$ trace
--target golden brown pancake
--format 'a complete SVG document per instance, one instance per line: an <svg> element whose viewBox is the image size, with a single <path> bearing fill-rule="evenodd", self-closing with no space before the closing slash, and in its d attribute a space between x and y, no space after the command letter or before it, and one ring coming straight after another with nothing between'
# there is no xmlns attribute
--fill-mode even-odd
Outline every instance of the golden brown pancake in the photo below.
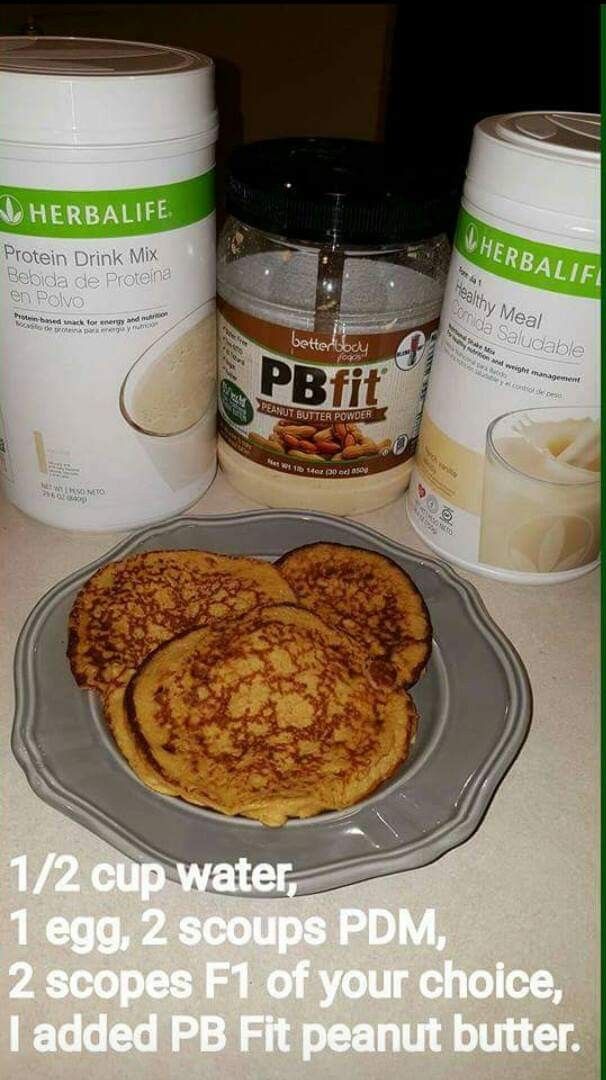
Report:
<svg viewBox="0 0 606 1080"><path fill-rule="evenodd" d="M177 789L182 798L233 815L240 814L276 827L290 817L308 817L323 810L348 808L373 791L406 758L416 727L416 710L406 691L376 687L366 676L366 649L343 633L325 625L316 615L292 604L280 604L261 608L238 620L194 630L159 647L141 666L130 682L125 693L126 745L132 766L144 782Z"/></svg>
<svg viewBox="0 0 606 1080"><path fill-rule="evenodd" d="M258 560L197 551L157 551L128 556L101 568L81 589L70 614L68 656L77 684L106 692L110 687L125 685L142 660L161 643L194 626L209 624L228 617L239 617L264 604L294 600L293 592L273 565Z"/></svg>
<svg viewBox="0 0 606 1080"><path fill-rule="evenodd" d="M124 704L125 686L113 686L106 694L104 700L104 715L115 741L123 756L144 784L153 790L168 795L179 795L179 790L177 786L168 782L162 775L154 763L146 748L139 744L128 721Z"/></svg>
<svg viewBox="0 0 606 1080"><path fill-rule="evenodd" d="M410 687L417 681L425 667L431 653L432 629L428 611L420 593L408 575L395 563L381 555L364 549L329 543L317 543L295 549L282 557L276 564L296 595L298 603L312 611L328 624L346 632L366 647L370 661L369 672L375 682Z"/></svg>

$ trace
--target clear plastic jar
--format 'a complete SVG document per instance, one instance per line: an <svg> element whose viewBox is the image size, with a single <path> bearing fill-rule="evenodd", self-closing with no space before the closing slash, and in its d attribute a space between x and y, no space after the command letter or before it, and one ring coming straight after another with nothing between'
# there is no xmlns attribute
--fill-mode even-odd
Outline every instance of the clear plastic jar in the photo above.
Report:
<svg viewBox="0 0 606 1080"><path fill-rule="evenodd" d="M243 494L269 506L325 510L338 514L366 512L396 499L407 487L430 369L449 257L448 241L435 222L445 211L445 199L412 192L410 183L387 173L379 146L346 140L278 140L244 147L233 157L228 182L228 217L218 245L219 461L230 482Z"/></svg>

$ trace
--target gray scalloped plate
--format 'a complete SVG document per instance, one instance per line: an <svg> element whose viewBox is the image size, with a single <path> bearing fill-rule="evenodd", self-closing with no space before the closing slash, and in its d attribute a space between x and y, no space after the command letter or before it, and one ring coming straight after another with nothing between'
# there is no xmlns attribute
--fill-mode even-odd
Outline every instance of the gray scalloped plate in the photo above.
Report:
<svg viewBox="0 0 606 1080"><path fill-rule="evenodd" d="M16 709L11 746L33 789L43 800L81 824L132 859L161 862L170 878L177 879L175 863L233 861L244 855L252 861L292 862L299 895L314 893L427 864L470 837L479 824L498 785L525 740L531 713L531 692L525 669L511 644L489 616L476 590L442 562L407 549L358 523L317 513L285 510L182 518L140 531L95 562L73 574L50 590L33 609L21 632L15 655ZM321 540L356 545L385 554L405 569L417 583L428 605L434 629L434 648L428 669L412 693L420 714L419 731L412 753L400 771L365 801L347 811L327 813L273 830L252 821L227 817L150 791L132 774L106 731L96 694L77 689L66 656L68 614L78 589L99 566L128 552L191 548L275 558L293 547Z"/></svg>

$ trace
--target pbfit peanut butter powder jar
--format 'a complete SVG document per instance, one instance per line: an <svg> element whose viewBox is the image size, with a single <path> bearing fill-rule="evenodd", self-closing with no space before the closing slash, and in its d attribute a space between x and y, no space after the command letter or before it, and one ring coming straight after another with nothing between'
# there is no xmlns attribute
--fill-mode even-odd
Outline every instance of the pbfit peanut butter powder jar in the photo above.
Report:
<svg viewBox="0 0 606 1080"><path fill-rule="evenodd" d="M450 561L483 574L520 583L539 584L566 581L595 567L599 554L600 422L599 407L599 307L600 287L599 224L599 117L585 114L527 113L488 118L476 126L448 280L438 341L407 506L411 523L428 544Z"/></svg>
<svg viewBox="0 0 606 1080"><path fill-rule="evenodd" d="M126 529L171 516L197 500L215 473L216 380L214 295L215 285L213 166L217 125L211 60L188 51L132 42L77 39L0 38L0 327L2 358L0 381L0 474L7 496L22 510L46 523L70 529Z"/></svg>
<svg viewBox="0 0 606 1080"><path fill-rule="evenodd" d="M338 514L368 511L400 496L408 482L431 363L449 255L444 229L451 203L438 176L419 171L414 176L391 173L380 146L348 140L286 139L248 145L237 151L231 160L227 191L228 218L218 248L219 460L236 489L265 505L323 509Z"/></svg>

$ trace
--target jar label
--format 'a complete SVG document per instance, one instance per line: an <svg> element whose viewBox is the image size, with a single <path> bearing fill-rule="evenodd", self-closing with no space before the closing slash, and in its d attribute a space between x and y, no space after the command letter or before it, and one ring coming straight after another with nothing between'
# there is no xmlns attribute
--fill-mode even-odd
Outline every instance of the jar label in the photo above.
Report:
<svg viewBox="0 0 606 1080"><path fill-rule="evenodd" d="M58 526L94 529L130 527L177 513L196 499L213 476L215 465L216 340L215 336L213 170L198 175L198 158L188 164L197 174L174 183L103 190L47 190L16 185L8 165L0 183L0 345L5 362L0 369L0 479L10 499L26 512ZM154 175L144 162L146 178Z"/></svg>
<svg viewBox="0 0 606 1080"><path fill-rule="evenodd" d="M414 454L437 330L437 318L409 329L369 334L347 333L329 334L272 323L242 311L219 298L218 302L219 432L231 448L249 460L281 473L316 478L360 477L388 470L403 463Z"/></svg>
<svg viewBox="0 0 606 1080"><path fill-rule="evenodd" d="M214 209L214 169L199 176L169 184L114 190L62 191L0 185L0 228L10 234L56 238L89 239L154 234L188 226L208 216Z"/></svg>
<svg viewBox="0 0 606 1080"><path fill-rule="evenodd" d="M433 370L408 497L409 514L418 532L441 552L468 565L485 565L514 578L569 572L596 560L599 547L599 287L599 254L564 248L508 233L461 210L457 228Z"/></svg>
<svg viewBox="0 0 606 1080"><path fill-rule="evenodd" d="M532 240L500 230L473 216L463 209L459 216L453 247L466 259L477 267L504 279L543 290L594 299L600 299L601 275L601 263L599 253L576 250Z"/></svg>

